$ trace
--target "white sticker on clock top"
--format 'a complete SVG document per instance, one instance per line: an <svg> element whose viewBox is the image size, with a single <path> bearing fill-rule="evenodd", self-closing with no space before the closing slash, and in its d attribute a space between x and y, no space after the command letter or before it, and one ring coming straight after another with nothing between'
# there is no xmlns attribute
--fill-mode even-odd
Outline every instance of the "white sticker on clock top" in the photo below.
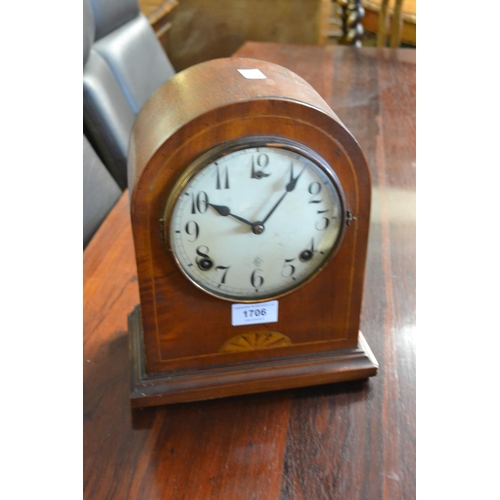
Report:
<svg viewBox="0 0 500 500"><path fill-rule="evenodd" d="M258 69L238 69L238 71L244 78L249 79L267 79L267 77Z"/></svg>
<svg viewBox="0 0 500 500"><path fill-rule="evenodd" d="M278 321L278 300L268 302L251 304L232 304L232 326L238 326L251 324L270 323Z"/></svg>

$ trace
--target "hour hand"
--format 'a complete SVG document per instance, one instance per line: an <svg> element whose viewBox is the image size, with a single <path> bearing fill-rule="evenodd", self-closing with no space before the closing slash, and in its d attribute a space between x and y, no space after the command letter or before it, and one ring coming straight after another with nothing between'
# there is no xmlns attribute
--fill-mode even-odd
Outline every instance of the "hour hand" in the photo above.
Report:
<svg viewBox="0 0 500 500"><path fill-rule="evenodd" d="M286 192L290 192L294 190L296 186L297 182L304 171L305 167L302 170L294 179L293 174L293 163L291 164L290 175L290 180L286 186Z"/></svg>
<svg viewBox="0 0 500 500"><path fill-rule="evenodd" d="M253 224L245 219L241 217L231 213L230 208L226 206L222 206L213 204L212 203L208 203L211 207L215 209L218 214L225 217L230 216L236 219L245 224L252 226Z"/></svg>

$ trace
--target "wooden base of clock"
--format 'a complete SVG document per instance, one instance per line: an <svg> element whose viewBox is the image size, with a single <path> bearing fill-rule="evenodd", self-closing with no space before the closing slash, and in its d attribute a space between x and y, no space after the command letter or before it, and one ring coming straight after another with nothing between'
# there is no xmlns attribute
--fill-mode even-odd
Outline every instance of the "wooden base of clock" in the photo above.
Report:
<svg viewBox="0 0 500 500"><path fill-rule="evenodd" d="M131 364L131 391L130 398L132 407L144 407L216 398L338 382L366 378L377 374L378 363L360 331L357 347L325 352L241 363L200 370L146 373L140 310L140 305L129 315L129 333Z"/></svg>

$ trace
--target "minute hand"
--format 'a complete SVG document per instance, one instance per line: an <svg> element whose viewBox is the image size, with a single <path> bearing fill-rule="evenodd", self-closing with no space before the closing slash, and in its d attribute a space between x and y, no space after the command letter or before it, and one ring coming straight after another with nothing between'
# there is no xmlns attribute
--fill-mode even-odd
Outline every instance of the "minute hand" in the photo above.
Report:
<svg viewBox="0 0 500 500"><path fill-rule="evenodd" d="M272 214L283 200L287 194L295 189L298 180L306 168L304 167L300 173L294 179L293 174L293 167L291 170L290 180L286 186L285 191L285 192L262 221L263 224L267 221Z"/></svg>

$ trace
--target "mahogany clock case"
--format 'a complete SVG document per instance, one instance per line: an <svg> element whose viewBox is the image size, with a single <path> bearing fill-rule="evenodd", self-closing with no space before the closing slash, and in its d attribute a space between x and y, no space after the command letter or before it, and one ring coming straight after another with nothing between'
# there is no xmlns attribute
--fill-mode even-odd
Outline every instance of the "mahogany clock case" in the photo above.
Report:
<svg viewBox="0 0 500 500"><path fill-rule="evenodd" d="M376 374L378 364L359 331L364 272L368 238L371 186L365 158L357 142L325 102L306 81L284 68L264 61L232 58L205 62L180 72L155 92L138 115L132 134L129 153L129 187L131 194L131 213L141 304L129 317L132 372L131 402L133 406L145 406L280 389L368 377ZM165 237L165 209L170 193L187 168L215 147L272 137L299 144L314 152L332 167L342 187L345 198L345 225L342 243L334 256L316 276L294 292L279 298L279 320L275 323L239 326L231 326L231 303L208 294L193 285L178 268ZM275 332L290 341L277 347L248 346L240 351L224 350L229 339L267 337ZM245 78L238 69L259 69L266 78L253 80Z"/></svg>

